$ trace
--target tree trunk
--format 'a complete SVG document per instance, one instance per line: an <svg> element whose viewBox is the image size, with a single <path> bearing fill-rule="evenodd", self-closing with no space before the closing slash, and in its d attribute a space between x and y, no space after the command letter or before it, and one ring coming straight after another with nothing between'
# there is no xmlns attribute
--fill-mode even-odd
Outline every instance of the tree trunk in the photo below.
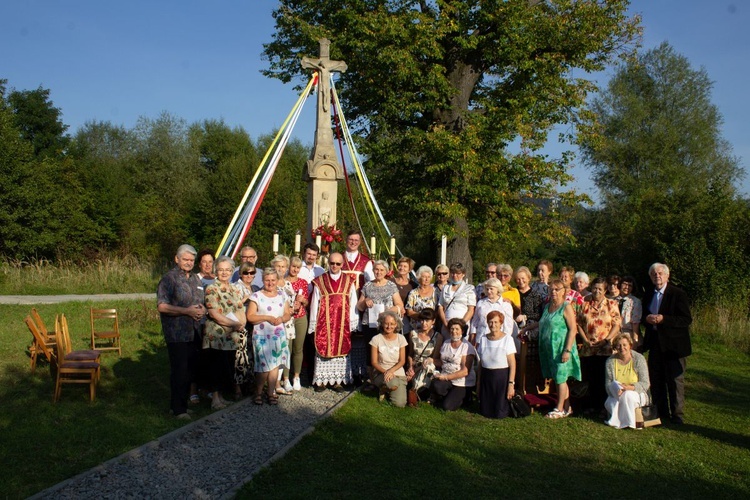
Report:
<svg viewBox="0 0 750 500"><path fill-rule="evenodd" d="M454 226L456 230L456 234L455 238L449 241L447 248L446 264L449 266L453 263L462 263L466 270L466 281L472 283L473 265L473 261L470 253L469 244L469 231L467 219L458 216L454 220Z"/></svg>

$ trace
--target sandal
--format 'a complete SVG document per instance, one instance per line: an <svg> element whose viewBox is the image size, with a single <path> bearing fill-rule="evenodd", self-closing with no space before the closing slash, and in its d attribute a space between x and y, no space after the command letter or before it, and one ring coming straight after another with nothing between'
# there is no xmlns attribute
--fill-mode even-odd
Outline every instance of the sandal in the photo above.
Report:
<svg viewBox="0 0 750 500"><path fill-rule="evenodd" d="M195 405L200 404L200 398L198 394L192 394L189 399L189 403L192 405Z"/></svg>
<svg viewBox="0 0 750 500"><path fill-rule="evenodd" d="M275 394L270 394L267 396L268 404L271 405L278 405L278 396Z"/></svg>
<svg viewBox="0 0 750 500"><path fill-rule="evenodd" d="M256 405L263 405L263 398L261 394L260 394L253 396L253 403Z"/></svg>
<svg viewBox="0 0 750 500"><path fill-rule="evenodd" d="M214 410L220 410L226 408L226 405L221 402L211 403L211 409Z"/></svg>

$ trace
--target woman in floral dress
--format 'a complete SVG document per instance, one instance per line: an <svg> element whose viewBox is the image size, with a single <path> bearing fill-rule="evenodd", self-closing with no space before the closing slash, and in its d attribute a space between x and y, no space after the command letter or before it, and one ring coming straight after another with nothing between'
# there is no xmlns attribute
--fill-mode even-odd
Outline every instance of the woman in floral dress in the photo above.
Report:
<svg viewBox="0 0 750 500"><path fill-rule="evenodd" d="M292 316L292 311L283 292L280 292L277 286L279 279L277 271L273 268L266 268L263 272L263 288L251 296L247 312L247 321L254 325L252 339L256 385L256 389L253 402L259 405L263 404L262 394L264 386L267 382L267 399L269 404L273 405L278 404L278 397L275 391L279 367L288 367L290 359L288 344L284 325Z"/></svg>

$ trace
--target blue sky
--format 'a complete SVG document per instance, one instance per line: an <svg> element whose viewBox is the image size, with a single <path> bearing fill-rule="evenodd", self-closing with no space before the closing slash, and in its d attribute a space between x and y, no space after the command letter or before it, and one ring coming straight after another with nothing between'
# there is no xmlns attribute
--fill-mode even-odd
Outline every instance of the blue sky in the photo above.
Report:
<svg viewBox="0 0 750 500"><path fill-rule="evenodd" d="M261 59L262 43L270 41L273 30L272 8L278 3L272 0L164 1L159 0L118 2L102 0L10 0L0 6L0 76L16 89L49 88L54 105L62 109L63 119L72 134L86 121L97 120L132 127L140 116L154 117L165 110L192 123L207 118L222 118L231 126L242 126L255 138L280 126L298 97L292 87L258 73L267 63ZM744 167L750 157L750 100L746 96L750 71L750 0L634 0L630 11L642 15L644 31L643 48L651 48L666 40L696 67L704 67L714 82L713 100L724 117L723 133ZM312 101L307 103L294 135L305 143L313 144L314 109ZM586 168L577 166L572 172L576 178L575 187L596 197ZM747 196L750 192L750 179L744 178L739 190ZM564 149L556 145L548 150L554 156ZM604 72L599 81L605 83L612 72Z"/></svg>

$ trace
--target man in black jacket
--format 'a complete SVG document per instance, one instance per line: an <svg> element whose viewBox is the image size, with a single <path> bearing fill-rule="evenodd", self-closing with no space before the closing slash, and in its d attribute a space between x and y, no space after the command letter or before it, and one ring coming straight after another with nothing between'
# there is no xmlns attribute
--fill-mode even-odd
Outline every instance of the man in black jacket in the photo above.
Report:
<svg viewBox="0 0 750 500"><path fill-rule="evenodd" d="M686 358L692 353L689 329L692 319L687 295L683 290L669 283L669 267L660 263L654 263L648 271L655 288L646 292L643 299L643 311L642 322L645 326L645 333L643 351L649 351L648 363L652 395L657 406L660 417L665 419L669 417L674 424L682 424L684 411L684 375L686 367Z"/></svg>

